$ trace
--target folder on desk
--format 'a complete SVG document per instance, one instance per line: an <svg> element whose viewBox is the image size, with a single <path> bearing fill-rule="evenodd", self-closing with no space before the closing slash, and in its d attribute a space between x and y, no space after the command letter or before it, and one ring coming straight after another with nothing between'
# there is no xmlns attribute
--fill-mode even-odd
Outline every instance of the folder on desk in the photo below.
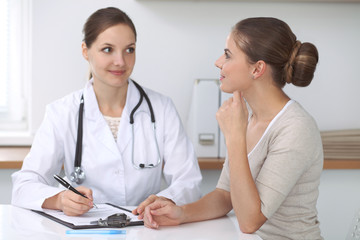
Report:
<svg viewBox="0 0 360 240"><path fill-rule="evenodd" d="M113 228L108 226L102 226L95 224L90 224L90 222L98 221L100 218L105 219L111 215L118 213L124 213L131 218L128 226L144 225L143 221L137 219L137 216L132 214L130 210L108 203L103 204L96 204L98 208L93 208L88 212L80 216L66 216L63 212L59 210L43 209L43 211L31 210L37 213L52 220L64 225L72 229L78 229L101 228Z"/></svg>

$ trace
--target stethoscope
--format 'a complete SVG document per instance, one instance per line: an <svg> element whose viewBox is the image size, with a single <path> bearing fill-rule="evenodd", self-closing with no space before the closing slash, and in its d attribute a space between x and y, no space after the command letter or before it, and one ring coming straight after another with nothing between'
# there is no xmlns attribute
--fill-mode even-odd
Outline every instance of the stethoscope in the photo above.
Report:
<svg viewBox="0 0 360 240"><path fill-rule="evenodd" d="M140 94L140 98L138 103L131 112L130 117L130 122L132 129L132 149L131 154L132 164L135 169L153 168L158 166L161 162L161 157L157 139L156 134L156 129L155 118L153 110L152 105L148 96L141 86L133 80L132 81L138 90ZM134 146L135 142L134 127L134 115L136 111L142 103L145 97L150 113L154 136L155 141L158 155L158 159L156 164L149 164L141 163L137 165L134 161ZM83 183L86 177L85 172L81 169L82 151L83 127L83 118L84 100L83 95L81 97L79 110L78 125L76 148L74 166L74 171L70 175L70 180L75 183L79 184Z"/></svg>

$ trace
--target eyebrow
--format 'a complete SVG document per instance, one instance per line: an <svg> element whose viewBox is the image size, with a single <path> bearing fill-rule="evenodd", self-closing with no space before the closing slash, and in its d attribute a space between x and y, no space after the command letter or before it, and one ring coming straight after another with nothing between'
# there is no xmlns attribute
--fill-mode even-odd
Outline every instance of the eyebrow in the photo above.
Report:
<svg viewBox="0 0 360 240"><path fill-rule="evenodd" d="M114 46L114 44L108 43L103 43L102 46ZM135 43L131 43L126 46L127 47L134 46L137 44Z"/></svg>
<svg viewBox="0 0 360 240"><path fill-rule="evenodd" d="M231 51L229 49L225 48L224 51L226 53L230 53L231 55Z"/></svg>

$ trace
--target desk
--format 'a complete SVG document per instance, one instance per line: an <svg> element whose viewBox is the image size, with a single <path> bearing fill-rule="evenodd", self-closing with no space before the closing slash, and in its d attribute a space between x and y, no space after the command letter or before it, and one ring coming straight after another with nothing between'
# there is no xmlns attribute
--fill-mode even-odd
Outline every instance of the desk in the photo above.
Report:
<svg viewBox="0 0 360 240"><path fill-rule="evenodd" d="M143 226L135 226L124 228L127 232L126 235L66 235L65 232L68 228L62 225L31 211L9 205L0 205L0 240L53 240L79 240L102 239L113 239L140 240L144 239L149 240L168 240L187 239L191 240L202 239L210 240L214 239L245 240L261 240L260 237L254 234L244 234L240 232L235 215L232 211L227 216L217 219L194 223L185 224L178 226L174 226L162 227L157 230L147 228Z"/></svg>

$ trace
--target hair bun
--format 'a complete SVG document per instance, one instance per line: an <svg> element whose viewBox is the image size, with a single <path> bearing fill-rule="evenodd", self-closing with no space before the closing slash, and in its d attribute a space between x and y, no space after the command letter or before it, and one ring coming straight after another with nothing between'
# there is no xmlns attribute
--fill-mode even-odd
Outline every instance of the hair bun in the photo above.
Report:
<svg viewBox="0 0 360 240"><path fill-rule="evenodd" d="M293 67L295 60L295 59L298 54L299 50L301 46L302 45L300 41L297 40L294 45L289 59L284 68L285 72L285 75L284 75L286 83L290 83L292 82L293 74Z"/></svg>
<svg viewBox="0 0 360 240"><path fill-rule="evenodd" d="M316 48L313 44L306 42L301 44L298 40L294 45L293 52L291 55L288 64L290 65L285 67L286 74L285 75L285 79L287 83L291 83L296 86L303 87L308 86L311 82L313 78L317 63L318 63L318 52Z"/></svg>

